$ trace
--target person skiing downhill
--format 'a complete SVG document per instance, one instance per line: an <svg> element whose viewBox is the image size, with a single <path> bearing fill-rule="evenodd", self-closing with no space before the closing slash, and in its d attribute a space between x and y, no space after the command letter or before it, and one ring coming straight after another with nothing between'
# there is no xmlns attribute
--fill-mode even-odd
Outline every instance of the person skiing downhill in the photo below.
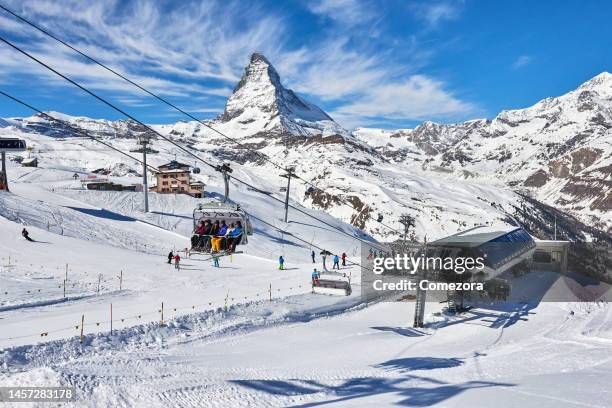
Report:
<svg viewBox="0 0 612 408"><path fill-rule="evenodd" d="M340 269L339 263L340 259L338 255L336 254L333 259L333 265L332 269Z"/></svg>
<svg viewBox="0 0 612 408"><path fill-rule="evenodd" d="M283 270L285 269L284 266L285 260L283 256L281 255L279 258L279 270Z"/></svg>
<svg viewBox="0 0 612 408"><path fill-rule="evenodd" d="M343 252L341 256L342 264L342 266L346 266L346 260L347 256L345 252Z"/></svg>
<svg viewBox="0 0 612 408"><path fill-rule="evenodd" d="M171 264L174 257L173 251L170 251L167 257L168 261L166 262L169 264Z"/></svg>
<svg viewBox="0 0 612 408"><path fill-rule="evenodd" d="M34 242L34 240L33 239L29 237L29 233L25 227L24 227L22 231L22 235L27 241Z"/></svg>
<svg viewBox="0 0 612 408"><path fill-rule="evenodd" d="M212 256L213 262L213 266L218 268L220 267L219 262L220 257L218 253L213 253Z"/></svg>
<svg viewBox="0 0 612 408"><path fill-rule="evenodd" d="M180 259L181 259L179 254L178 253L174 256L175 268L176 269L180 269Z"/></svg>
<svg viewBox="0 0 612 408"><path fill-rule="evenodd" d="M313 249L311 252L312 263L315 263L315 252Z"/></svg>

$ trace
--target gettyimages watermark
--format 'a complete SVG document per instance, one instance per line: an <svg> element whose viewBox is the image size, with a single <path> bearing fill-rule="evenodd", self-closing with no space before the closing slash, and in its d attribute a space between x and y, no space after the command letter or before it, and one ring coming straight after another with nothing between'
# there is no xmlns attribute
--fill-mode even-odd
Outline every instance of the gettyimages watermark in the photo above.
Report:
<svg viewBox="0 0 612 408"><path fill-rule="evenodd" d="M477 301L542 302L568 302L612 301L612 247L606 243L573 243L561 241L538 241L519 235L514 242L445 241L440 243L423 244L399 241L391 244L361 245L361 294L367 300L398 301L410 301L416 299L418 291L427 291L427 301L444 301L454 296L459 296L463 299Z"/></svg>

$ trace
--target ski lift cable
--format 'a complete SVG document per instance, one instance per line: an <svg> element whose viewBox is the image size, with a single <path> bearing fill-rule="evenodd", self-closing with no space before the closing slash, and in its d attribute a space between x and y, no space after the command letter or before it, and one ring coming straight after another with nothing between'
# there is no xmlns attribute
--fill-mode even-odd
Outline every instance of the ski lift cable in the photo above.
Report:
<svg viewBox="0 0 612 408"><path fill-rule="evenodd" d="M74 131L85 134L89 138L104 145L117 152L143 165L143 161L136 157L124 152L101 140L93 136L88 135L86 131L68 122L56 118L29 104L1 90L0 89L0 94L28 108L53 121L66 125ZM250 217L259 221L264 224L270 226L278 231L290 236L296 239L320 250L324 249L314 244L314 235L312 241L308 241L299 237L295 234L284 231L280 228L252 214L245 211L246 214ZM159 169L151 165L147 164L147 168L153 173L159 172ZM357 263L351 263L353 264L361 267L361 265ZM178 180L177 178L171 175L170 177Z"/></svg>
<svg viewBox="0 0 612 408"><path fill-rule="evenodd" d="M0 89L0 94L32 110L53 121L66 125L73 130L86 134L85 130L62 120L58 119L23 101L1 90ZM325 250L314 243L314 234L313 236L313 240L309 241L301 238L295 234L283 230L279 227L258 217L251 213L244 211L249 217L273 228L284 235L287 235L294 238L299 241L309 245L310 248L314 247L319 250ZM91 135L86 135L91 139L104 145L124 155L125 156L142 164L141 160L110 145ZM147 164L148 169L155 172L160 170L151 165ZM349 261L349 264L351 264L362 268L361 264Z"/></svg>
<svg viewBox="0 0 612 408"><path fill-rule="evenodd" d="M209 162L167 137L152 128L107 100L75 81L60 72L3 37L0 35L0 40L22 54L64 79L93 97L108 106L152 132L176 147L180 150L200 161L213 169L217 170L220 166L215 165ZM369 245L376 245L373 242L364 240L352 234L347 232L342 229L303 210L289 203L289 207L335 230L354 239L358 239L363 242ZM267 196L284 205L284 200L268 194L263 190L256 187L228 173L228 177L250 188L255 191Z"/></svg>
<svg viewBox="0 0 612 408"><path fill-rule="evenodd" d="M301 242L322 251L326 251L326 249L317 245L311 241L301 238L294 234L288 234L284 231L271 223L264 220L256 216L251 213L244 211L249 217L254 219L277 230L282 233L286 235L290 235ZM369 269L359 263L348 261L346 263L367 269Z"/></svg>
<svg viewBox="0 0 612 408"><path fill-rule="evenodd" d="M268 155L260 151L254 149L234 138L225 134L206 123L164 98L151 91L101 62L56 36L48 30L41 27L0 4L0 8L24 23L30 26L65 46L92 62L127 82L154 98L190 118L223 137L235 143L242 148L262 157L266 161L282 171L286 171L286 168L272 160ZM329 194L324 190L308 180L293 172L293 177L322 192ZM337 199L342 203L355 209L353 205L338 195L330 194L333 197ZM385 224L381 221L376 221L381 225L398 234L402 233L398 230ZM366 218L375 219L368 212Z"/></svg>

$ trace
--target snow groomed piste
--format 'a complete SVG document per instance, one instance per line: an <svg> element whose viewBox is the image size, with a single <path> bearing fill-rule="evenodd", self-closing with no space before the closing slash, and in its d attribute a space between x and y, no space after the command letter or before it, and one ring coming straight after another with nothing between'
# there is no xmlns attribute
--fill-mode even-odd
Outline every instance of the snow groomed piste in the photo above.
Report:
<svg viewBox="0 0 612 408"><path fill-rule="evenodd" d="M479 178L478 170L464 178L445 172L434 157L421 166L412 144L405 152L389 142L380 150L372 138L360 139L357 135L380 132L364 129L351 135L322 110L282 86L278 74L264 55L255 52L221 117L203 122L124 76L119 77L193 120L170 125L151 126L27 52L20 44L1 37L4 44L61 77L130 120L113 122L43 112L6 92L1 95L38 113L34 117L0 119L0 149L3 161L0 206L0 386L74 386L77 405L97 407L306 406L609 406L607 387L612 379L612 311L609 285L584 274L566 271L565 241L536 242L509 213L515 209L541 216L536 207L506 186ZM370 261L390 255L393 245L417 247L422 254L487 255L484 272L468 282L445 282L439 270L415 273L426 286L374 298L363 294L371 281L362 279ZM157 179L163 164L194 163L166 180L174 191L149 187L149 174ZM463 284L484 286L481 298L459 297ZM115 75L120 74L66 43L90 62ZM443 299L425 297L444 282ZM403 156L420 164L409 168L399 161ZM530 219L540 228L549 228L549 220ZM26 20L0 5L1 9L29 25ZM205 191L190 192L192 180ZM588 229L580 228L564 231L579 235ZM525 271L518 267L525 263L538 267ZM497 245L512 243L512 251ZM601 217L596 208L587 215ZM512 114L505 114L512 128Z"/></svg>

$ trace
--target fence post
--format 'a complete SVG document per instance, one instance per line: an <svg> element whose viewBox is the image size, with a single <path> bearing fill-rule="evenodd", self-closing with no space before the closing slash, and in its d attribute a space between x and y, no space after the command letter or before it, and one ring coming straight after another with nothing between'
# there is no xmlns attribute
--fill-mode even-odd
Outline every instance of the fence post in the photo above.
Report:
<svg viewBox="0 0 612 408"><path fill-rule="evenodd" d="M80 343L83 343L84 335L83 337L84 323L84 313L82 316L81 326L80 339Z"/></svg>
<svg viewBox="0 0 612 408"><path fill-rule="evenodd" d="M65 279L67 282L68 278L68 263L66 263L65 270Z"/></svg>
<svg viewBox="0 0 612 408"><path fill-rule="evenodd" d="M98 284L97 291L98 295L100 293L100 289L101 279L102 275L100 274L99 273Z"/></svg>
<svg viewBox="0 0 612 408"><path fill-rule="evenodd" d="M272 301L272 285L270 282L269 289L269 300Z"/></svg>
<svg viewBox="0 0 612 408"><path fill-rule="evenodd" d="M110 303L110 333L112 336L113 326L113 312L112 303Z"/></svg>
<svg viewBox="0 0 612 408"><path fill-rule="evenodd" d="M229 289L226 295L225 302L224 311L227 312L228 308L228 303L229 293Z"/></svg>
<svg viewBox="0 0 612 408"><path fill-rule="evenodd" d="M164 326L164 304L162 301L161 306L161 320L160 325L163 326Z"/></svg>
<svg viewBox="0 0 612 408"><path fill-rule="evenodd" d="M66 280L64 280L63 285L63 296L65 299L66 295Z"/></svg>
<svg viewBox="0 0 612 408"><path fill-rule="evenodd" d="M122 271L121 269L119 278L120 288L118 289L122 290Z"/></svg>

